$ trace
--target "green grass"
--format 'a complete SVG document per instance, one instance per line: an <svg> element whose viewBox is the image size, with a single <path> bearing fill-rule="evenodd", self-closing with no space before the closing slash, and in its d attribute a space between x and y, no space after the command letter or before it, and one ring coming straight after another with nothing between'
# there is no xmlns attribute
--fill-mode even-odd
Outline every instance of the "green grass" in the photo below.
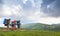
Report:
<svg viewBox="0 0 60 36"><path fill-rule="evenodd" d="M0 36L60 36L60 32L51 31L47 31L35 30L18 30L14 31L0 31Z"/></svg>

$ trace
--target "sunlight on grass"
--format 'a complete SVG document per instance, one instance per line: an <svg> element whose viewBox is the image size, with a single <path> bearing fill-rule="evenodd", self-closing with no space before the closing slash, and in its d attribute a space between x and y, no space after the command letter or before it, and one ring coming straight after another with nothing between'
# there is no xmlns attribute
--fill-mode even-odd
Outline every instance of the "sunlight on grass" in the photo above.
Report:
<svg viewBox="0 0 60 36"><path fill-rule="evenodd" d="M20 31L16 30L18 31L0 31L0 36L60 36L60 32L48 31L42 31L38 30L36 31L30 30L32 31L28 30L30 31L25 30L27 31Z"/></svg>

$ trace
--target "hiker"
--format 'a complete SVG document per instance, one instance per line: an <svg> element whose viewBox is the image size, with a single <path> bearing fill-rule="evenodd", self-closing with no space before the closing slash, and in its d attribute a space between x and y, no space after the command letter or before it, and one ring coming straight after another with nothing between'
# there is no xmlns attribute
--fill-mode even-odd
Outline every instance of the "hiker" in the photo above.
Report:
<svg viewBox="0 0 60 36"><path fill-rule="evenodd" d="M7 25L7 30L9 30L10 19L4 19L4 23L3 23L6 27Z"/></svg>
<svg viewBox="0 0 60 36"><path fill-rule="evenodd" d="M12 30L16 30L16 20L15 20L13 21L12 22Z"/></svg>

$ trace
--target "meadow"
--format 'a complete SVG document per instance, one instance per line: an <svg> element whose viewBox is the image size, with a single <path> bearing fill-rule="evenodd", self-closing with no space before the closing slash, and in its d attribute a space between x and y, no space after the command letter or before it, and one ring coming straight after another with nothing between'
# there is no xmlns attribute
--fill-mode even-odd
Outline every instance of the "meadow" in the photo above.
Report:
<svg viewBox="0 0 60 36"><path fill-rule="evenodd" d="M0 34L0 36L60 36L60 32L56 31L50 31L44 30L46 31L42 30L18 30L10 31L12 30L6 31L2 31L1 29Z"/></svg>

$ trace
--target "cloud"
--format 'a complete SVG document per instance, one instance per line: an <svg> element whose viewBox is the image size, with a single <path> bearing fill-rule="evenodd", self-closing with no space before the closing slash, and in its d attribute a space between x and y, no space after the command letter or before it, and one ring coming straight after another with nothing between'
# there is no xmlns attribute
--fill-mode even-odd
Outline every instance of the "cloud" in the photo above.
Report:
<svg viewBox="0 0 60 36"><path fill-rule="evenodd" d="M26 4L26 1L28 0L23 0L23 3Z"/></svg>
<svg viewBox="0 0 60 36"><path fill-rule="evenodd" d="M60 23L59 20L60 22L60 18L56 18L48 17L49 18L45 17L47 18L41 18L37 21L39 22L47 24L56 24Z"/></svg>
<svg viewBox="0 0 60 36"><path fill-rule="evenodd" d="M55 23L59 23L60 19L59 21L59 18L53 18L49 16L51 16L55 17L59 15L56 14L60 13L58 11L60 10L56 10L59 8L55 7L56 6L58 5L54 3L57 3L57 0L56 1L54 0L46 0L48 1L44 0L4 0L4 2L3 0L4 4L0 6L2 6L2 11L0 11L0 18L11 18L12 20L16 19L20 19L21 21L21 23L49 23L47 24Z"/></svg>
<svg viewBox="0 0 60 36"><path fill-rule="evenodd" d="M25 4L23 4L23 9L26 10L31 10L32 6L32 4L30 0L28 0L28 2L27 0Z"/></svg>
<svg viewBox="0 0 60 36"><path fill-rule="evenodd" d="M16 5L11 6L5 5L3 5L3 9L1 13L0 11L0 15L2 15L0 17L12 17L16 16L17 17L18 16L22 17L24 15L22 11L22 7L21 9L20 5L14 6ZM17 15L17 14L18 14L19 15Z"/></svg>
<svg viewBox="0 0 60 36"><path fill-rule="evenodd" d="M0 24L3 24L3 18L0 18Z"/></svg>
<svg viewBox="0 0 60 36"><path fill-rule="evenodd" d="M0 0L0 4L4 3L2 2L4 1Z"/></svg>
<svg viewBox="0 0 60 36"><path fill-rule="evenodd" d="M2 25L3 21L3 18L0 18L0 27L4 27L3 23Z"/></svg>
<svg viewBox="0 0 60 36"><path fill-rule="evenodd" d="M44 14L40 13L27 17L26 20L29 20L30 21L29 23L45 23L45 24L57 24L60 23L60 17L59 18L54 18L54 17L41 17L41 16L44 16ZM41 14L41 15L38 15ZM28 23L28 22L27 23Z"/></svg>
<svg viewBox="0 0 60 36"><path fill-rule="evenodd" d="M46 14L49 14L46 16L55 17L60 17L60 9L59 11L60 7L60 3L59 5L60 1L60 0L50 0L46 1L48 0L43 0L42 3L41 7L42 11Z"/></svg>
<svg viewBox="0 0 60 36"><path fill-rule="evenodd" d="M13 13L10 11L12 9L6 5L3 5L3 9L2 14L4 16L9 16Z"/></svg>
<svg viewBox="0 0 60 36"><path fill-rule="evenodd" d="M4 0L4 4L10 5L13 6L11 5L16 5L21 4L19 3L23 1L21 0Z"/></svg>

